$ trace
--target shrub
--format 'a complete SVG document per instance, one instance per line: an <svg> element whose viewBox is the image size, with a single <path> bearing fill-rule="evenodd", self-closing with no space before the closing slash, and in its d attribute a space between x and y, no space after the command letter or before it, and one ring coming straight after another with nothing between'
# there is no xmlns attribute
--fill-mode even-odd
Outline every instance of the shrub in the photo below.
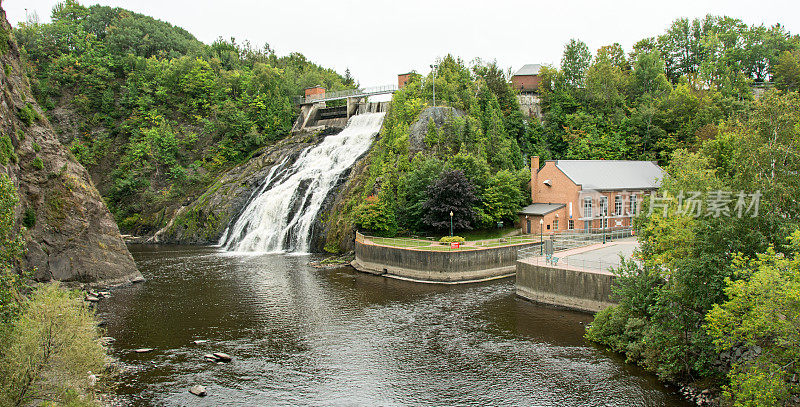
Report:
<svg viewBox="0 0 800 407"><path fill-rule="evenodd" d="M32 105L31 103L27 103L23 108L18 109L18 116L20 120L24 123L29 126L36 121L40 119L40 117L38 113Z"/></svg>
<svg viewBox="0 0 800 407"><path fill-rule="evenodd" d="M9 322L15 318L19 310L19 301L21 289L21 280L18 273L13 270L14 265L23 253L23 244L20 233L14 231L14 221L15 207L19 201L16 192L16 188L5 174L0 174L0 343L5 347ZM4 348L0 348L1 353Z"/></svg>
<svg viewBox="0 0 800 407"><path fill-rule="evenodd" d="M366 198L364 202L357 207L355 214L355 222L358 226L375 234L382 236L394 236L397 230L397 226L395 213L393 209L385 200L373 195Z"/></svg>
<svg viewBox="0 0 800 407"><path fill-rule="evenodd" d="M32 147L35 153L36 151L37 153L41 151L41 148L39 144L35 142L32 142Z"/></svg>
<svg viewBox="0 0 800 407"><path fill-rule="evenodd" d="M44 167L43 161L39 157L35 157L33 161L32 160L32 164L35 169L42 170Z"/></svg>
<svg viewBox="0 0 800 407"><path fill-rule="evenodd" d="M466 241L467 240L463 237L459 236L445 236L440 239L440 242L445 243L462 243Z"/></svg>
<svg viewBox="0 0 800 407"><path fill-rule="evenodd" d="M10 32L5 30L4 28L0 28L0 55L4 54L9 50Z"/></svg>
<svg viewBox="0 0 800 407"><path fill-rule="evenodd" d="M9 136L5 134L0 135L0 163L4 165L8 164L10 160L13 163L17 162L18 158L14 151L14 147Z"/></svg>
<svg viewBox="0 0 800 407"><path fill-rule="evenodd" d="M13 322L8 339L4 346L0 362L0 405L34 405L46 400L61 405L74 405L77 400L82 404L93 404L94 395L90 390L89 371L99 377L106 369L106 350L99 342L99 334L94 317L78 298L79 293L60 289L56 283L39 286L28 299L24 301L18 318Z"/></svg>
<svg viewBox="0 0 800 407"><path fill-rule="evenodd" d="M33 228L35 226L36 222L36 214L32 207L31 209L30 207L26 208L22 218L22 225L29 229Z"/></svg>

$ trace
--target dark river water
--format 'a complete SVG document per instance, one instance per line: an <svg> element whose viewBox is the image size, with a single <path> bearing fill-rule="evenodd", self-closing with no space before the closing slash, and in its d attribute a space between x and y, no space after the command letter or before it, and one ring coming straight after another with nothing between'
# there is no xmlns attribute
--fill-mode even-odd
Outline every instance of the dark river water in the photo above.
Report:
<svg viewBox="0 0 800 407"><path fill-rule="evenodd" d="M133 255L147 282L118 289L98 305L98 316L108 322L106 333L116 339L112 350L124 367L118 390L127 405L210 406L359 406L448 405L491 406L500 405L547 406L686 406L674 391L658 383L654 377L624 363L619 357L586 342L581 336L590 315L536 305L514 296L513 278L478 284L446 286L418 284L359 273L347 268L323 271L307 266L310 257L281 255L231 256L210 248L170 246L131 246ZM203 354L222 351L233 356L231 364L216 364L204 361ZM195 383L205 385L209 396L200 399L187 392ZM150 353L136 354L134 348L156 348ZM208 340L197 346L193 340Z"/></svg>

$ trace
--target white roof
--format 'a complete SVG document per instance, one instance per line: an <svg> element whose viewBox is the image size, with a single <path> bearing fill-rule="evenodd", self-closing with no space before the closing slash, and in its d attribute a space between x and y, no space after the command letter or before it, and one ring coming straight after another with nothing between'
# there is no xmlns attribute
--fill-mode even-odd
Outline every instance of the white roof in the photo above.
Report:
<svg viewBox="0 0 800 407"><path fill-rule="evenodd" d="M526 64L514 73L513 76L521 76L534 75L538 75L542 66L541 64Z"/></svg>
<svg viewBox="0 0 800 407"><path fill-rule="evenodd" d="M555 165L576 184L580 185L585 189L607 190L644 189L655 189L659 187L661 181L666 174L655 162L649 161L601 160L555 160Z"/></svg>

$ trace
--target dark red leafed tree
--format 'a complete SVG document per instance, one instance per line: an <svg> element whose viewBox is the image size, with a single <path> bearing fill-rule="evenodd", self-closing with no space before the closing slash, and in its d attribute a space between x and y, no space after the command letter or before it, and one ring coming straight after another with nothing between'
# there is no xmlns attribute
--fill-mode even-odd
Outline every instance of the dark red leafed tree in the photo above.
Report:
<svg viewBox="0 0 800 407"><path fill-rule="evenodd" d="M423 224L435 230L447 230L450 226L450 212L453 212L453 227L457 230L467 230L472 229L475 219L475 213L473 207L476 199L475 194L475 188L461 170L444 170L434 183L429 186L427 192L428 198L423 205Z"/></svg>

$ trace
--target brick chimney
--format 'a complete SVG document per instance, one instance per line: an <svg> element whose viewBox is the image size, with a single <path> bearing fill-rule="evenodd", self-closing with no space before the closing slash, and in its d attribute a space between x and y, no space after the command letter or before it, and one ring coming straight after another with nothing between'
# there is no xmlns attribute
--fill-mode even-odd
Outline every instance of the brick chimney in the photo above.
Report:
<svg viewBox="0 0 800 407"><path fill-rule="evenodd" d="M539 156L532 156L531 159L531 193L532 203L536 203L536 196L535 198L536 189L538 185L538 173L540 166L539 160Z"/></svg>

